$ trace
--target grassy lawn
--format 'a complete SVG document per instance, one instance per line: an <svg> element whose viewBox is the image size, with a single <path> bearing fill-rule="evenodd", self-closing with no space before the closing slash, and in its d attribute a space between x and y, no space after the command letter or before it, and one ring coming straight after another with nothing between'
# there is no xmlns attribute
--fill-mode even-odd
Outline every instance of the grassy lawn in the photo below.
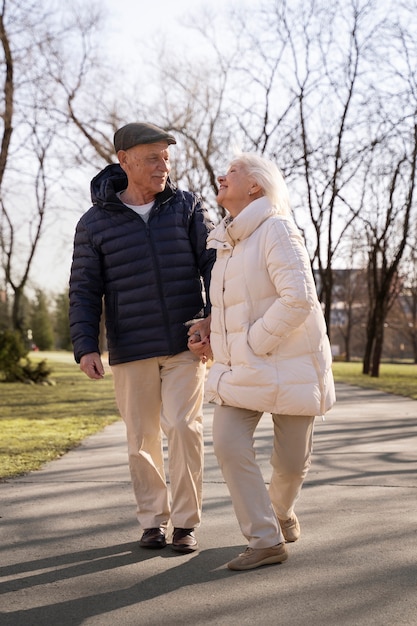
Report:
<svg viewBox="0 0 417 626"><path fill-rule="evenodd" d="M96 381L90 380L80 370L69 354L48 354L47 361L52 370L51 378L56 384L52 386L30 385L15 383L0 383L0 479L14 477L40 468L44 463L60 456L80 443L86 436L98 432L105 426L119 419L114 398L112 376L107 372L103 380ZM32 361L44 359L44 354L34 356L30 355Z"/></svg>
<svg viewBox="0 0 417 626"><path fill-rule="evenodd" d="M0 480L15 477L40 468L45 462L55 459L76 446L88 435L98 432L106 425L119 419L114 398L112 378L109 371L101 381L92 381L83 374L68 353L42 353L30 356L32 361L46 358L52 370L51 378L55 382L55 386L46 386L0 383ZM362 363L344 363L334 362L333 369L336 381L380 390L410 397L417 400L417 365L403 365L381 364L380 378L376 379L361 374Z"/></svg>
<svg viewBox="0 0 417 626"><path fill-rule="evenodd" d="M382 363L380 367L380 376L376 379L362 373L362 363L352 363L334 362L333 367L334 378L338 382L342 382L367 388L372 388L394 394L406 396L417 400L417 365L413 364L394 364Z"/></svg>

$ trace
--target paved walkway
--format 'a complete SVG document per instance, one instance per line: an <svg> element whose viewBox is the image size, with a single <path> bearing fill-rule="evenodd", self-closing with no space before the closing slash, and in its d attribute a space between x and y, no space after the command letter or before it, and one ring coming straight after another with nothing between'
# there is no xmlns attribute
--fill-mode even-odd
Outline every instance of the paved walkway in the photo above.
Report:
<svg viewBox="0 0 417 626"><path fill-rule="evenodd" d="M178 555L168 547L161 551L145 551L138 548L139 533L127 467L123 424L119 422L86 440L80 447L32 474L0 484L0 625L5 626L114 626L159 625L272 626L379 626L387 624L413 626L417 625L417 402L396 396L338 385L338 402L324 422L317 420L313 464L297 508L302 528L301 540L289 546L290 558L286 563L245 572L230 572L224 564L245 548L225 486L212 451L211 432L212 407L205 407L206 457L203 521L198 533L201 550L197 555ZM270 420L264 415L259 428L257 442L259 458L268 480L271 433Z"/></svg>

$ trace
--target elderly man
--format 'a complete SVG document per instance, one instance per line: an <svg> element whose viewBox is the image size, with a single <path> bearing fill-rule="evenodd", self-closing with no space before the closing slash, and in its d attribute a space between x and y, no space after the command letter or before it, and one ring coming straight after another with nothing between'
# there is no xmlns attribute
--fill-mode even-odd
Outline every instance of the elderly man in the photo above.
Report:
<svg viewBox="0 0 417 626"><path fill-rule="evenodd" d="M205 301L202 284L207 295L214 253L206 250L207 235L213 227L198 195L175 188L169 178L170 166L169 146L177 142L173 136L157 126L147 123L129 123L114 134L114 145L119 163L107 166L91 182L92 206L80 219L76 229L70 281L70 324L75 358L83 372L92 379L99 379L105 374L99 351L99 324L104 297L107 343L118 408L126 426L130 472L137 505L137 517L143 531L139 544L144 548L165 548L168 523L173 525L172 548L182 553L199 549L194 532L201 518L203 455L202 403L205 365L187 349L187 320L200 318L199 329L202 339L209 334L209 302ZM167 438L170 494L166 482L161 430Z"/></svg>

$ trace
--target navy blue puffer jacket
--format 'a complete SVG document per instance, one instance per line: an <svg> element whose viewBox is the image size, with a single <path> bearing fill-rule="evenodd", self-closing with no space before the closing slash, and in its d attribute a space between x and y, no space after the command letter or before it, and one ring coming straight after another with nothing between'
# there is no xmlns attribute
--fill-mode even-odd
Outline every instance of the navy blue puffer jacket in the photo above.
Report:
<svg viewBox="0 0 417 626"><path fill-rule="evenodd" d="M108 166L92 180L91 189L93 206L80 218L76 229L70 283L70 324L75 358L78 363L84 354L99 352L99 324L104 296L105 316L110 365L159 356L173 355L187 349L187 329L183 324L188 320L208 315L210 307L209 303L204 304L201 278L208 295L211 271L215 258L215 253L206 249L207 234L213 226L198 196L178 189L168 182L164 191L157 195L147 223L138 215L120 201L116 194L127 187L127 177L118 163Z"/></svg>

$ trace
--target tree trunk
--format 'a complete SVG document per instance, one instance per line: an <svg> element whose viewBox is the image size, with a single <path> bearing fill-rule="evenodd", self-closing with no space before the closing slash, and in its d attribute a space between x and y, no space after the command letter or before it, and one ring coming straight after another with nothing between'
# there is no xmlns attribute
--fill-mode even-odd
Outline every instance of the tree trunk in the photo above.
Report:
<svg viewBox="0 0 417 626"><path fill-rule="evenodd" d="M332 300L333 282L333 278L332 267L328 266L323 274L324 309L324 315L327 326L327 330L329 338L331 340L331 312Z"/></svg>
<svg viewBox="0 0 417 626"><path fill-rule="evenodd" d="M374 316L374 313L370 311L368 316L367 331L365 348L363 360L363 365L362 374L370 374L372 356L375 343L376 328Z"/></svg>
<svg viewBox="0 0 417 626"><path fill-rule="evenodd" d="M384 317L378 320L375 336L374 347L372 358L372 362L371 377L379 377L381 357L382 357L383 344L384 334Z"/></svg>
<svg viewBox="0 0 417 626"><path fill-rule="evenodd" d="M24 326L24 320L22 311L23 297L23 288L19 287L15 289L14 294L12 310L12 326L14 330L18 331L26 341L26 330Z"/></svg>

